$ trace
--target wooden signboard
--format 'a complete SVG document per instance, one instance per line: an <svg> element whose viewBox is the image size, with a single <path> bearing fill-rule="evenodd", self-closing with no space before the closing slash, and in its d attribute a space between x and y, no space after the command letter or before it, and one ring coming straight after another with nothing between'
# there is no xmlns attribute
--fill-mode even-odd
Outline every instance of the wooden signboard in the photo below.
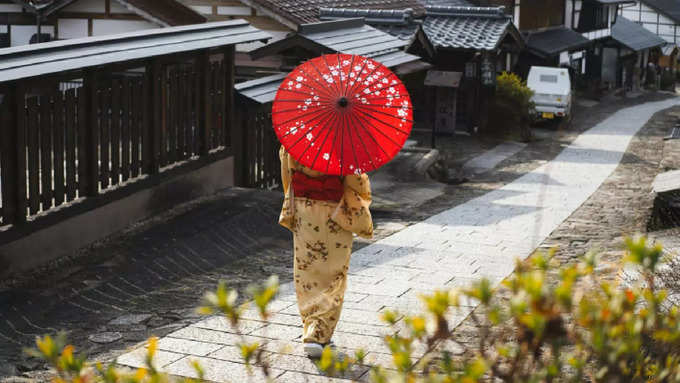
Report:
<svg viewBox="0 0 680 383"><path fill-rule="evenodd" d="M451 134L455 133L456 121L457 90L459 87L464 73L457 72L430 70L427 74L424 85L436 87L435 93L436 97L436 105L433 128L435 133L447 133Z"/></svg>
<svg viewBox="0 0 680 383"><path fill-rule="evenodd" d="M460 85L462 74L461 72L439 71L435 70L431 70L427 72L426 78L424 84L428 86L458 88Z"/></svg>

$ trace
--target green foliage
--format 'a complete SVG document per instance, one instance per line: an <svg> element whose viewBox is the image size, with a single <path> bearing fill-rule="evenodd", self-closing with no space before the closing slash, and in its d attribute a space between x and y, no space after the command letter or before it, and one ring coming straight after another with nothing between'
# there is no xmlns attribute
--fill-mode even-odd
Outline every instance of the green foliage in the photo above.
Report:
<svg viewBox="0 0 680 383"><path fill-rule="evenodd" d="M371 367L370 380L375 383L440 383L497 381L510 382L555 382L559 381L626 382L680 382L680 309L676 306L667 307L666 291L656 289L655 274L664 260L660 246L649 246L644 238L626 240L626 256L624 260L640 270L643 277L638 285L626 287L600 280L596 273L598 261L595 252L588 253L577 263L559 267L553 253L537 253L525 262L518 262L515 273L503 283L504 297L487 280L481 280L464 289L443 290L422 296L425 311L416 315L407 315L394 311L384 311L380 317L395 330L383 338L392 355L392 365ZM63 337L46 337L37 339L37 349L30 352L48 361L57 371L56 383L121 382L169 382L168 378L152 368L157 340L151 339L148 346L147 367L126 375L111 367L89 368L83 357L74 357L72 346L66 346ZM238 331L241 314L246 306L237 304L238 295L221 283L215 292L207 293L201 312L224 314ZM355 365L365 365L366 353L360 350L350 357L327 347L317 362L318 368L330 376L342 376ZM469 317L479 330L472 342L461 339L448 320L460 311L463 300L476 300L480 305ZM278 291L278 281L274 277L262 285L249 288L251 297L263 319L268 317L267 307ZM262 344L244 342L239 345L248 369L257 365L267 377L269 369L262 355ZM451 345L462 351L453 356ZM195 365L198 376L203 376L200 366Z"/></svg>
<svg viewBox="0 0 680 383"><path fill-rule="evenodd" d="M509 72L504 72L497 77L497 81L494 102L491 107L489 118L492 130L508 133L522 133L526 128L532 116L534 107L531 99L534 93L516 74Z"/></svg>

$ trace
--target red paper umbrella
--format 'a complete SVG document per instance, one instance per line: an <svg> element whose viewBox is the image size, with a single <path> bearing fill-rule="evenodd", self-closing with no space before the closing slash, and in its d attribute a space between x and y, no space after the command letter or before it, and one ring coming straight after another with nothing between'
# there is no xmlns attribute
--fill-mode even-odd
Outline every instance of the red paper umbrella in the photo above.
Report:
<svg viewBox="0 0 680 383"><path fill-rule="evenodd" d="M395 74L383 65L371 59L360 56L344 54L329 54L307 61L296 68L288 75L279 88L272 109L273 126L281 143L292 157L304 166L331 175L361 174L378 168L388 162L399 152L410 133L412 126L412 107L410 98L405 87Z"/></svg>

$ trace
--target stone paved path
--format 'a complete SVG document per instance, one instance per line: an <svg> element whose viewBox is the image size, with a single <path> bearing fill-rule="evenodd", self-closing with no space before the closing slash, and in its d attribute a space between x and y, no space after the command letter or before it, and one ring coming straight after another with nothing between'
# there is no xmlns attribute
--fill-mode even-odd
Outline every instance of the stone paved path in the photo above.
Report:
<svg viewBox="0 0 680 383"><path fill-rule="evenodd" d="M369 352L369 361L380 364L389 363L388 350L380 337L387 332L378 319L378 312L386 308L413 311L420 309L418 294L436 289L466 285L476 278L487 277L496 284L512 273L515 257L525 258L562 222L592 194L617 166L632 137L655 112L680 103L676 98L666 101L649 103L624 109L582 134L555 159L499 189L434 216L355 252L352 259L345 307L334 340L339 347L351 350L361 348ZM189 360L197 360L206 368L206 378L216 381L241 381L247 379L234 346L238 339L223 318L212 317L170 334L160 341L158 367L174 375L192 376ZM312 362L304 358L299 340L300 330L292 284L282 285L282 293L273 306L275 313L269 324L258 321L256 315L250 314L245 324L249 339L271 339L267 345L268 357L278 382L321 381ZM141 366L144 349L140 348L118 358L120 365ZM450 318L454 325L462 322L467 314L475 308L471 302L468 308ZM357 368L350 378L362 378L367 369ZM279 353L283 344L290 344L286 357ZM263 381L256 374L250 381Z"/></svg>
<svg viewBox="0 0 680 383"><path fill-rule="evenodd" d="M465 163L462 168L463 173L469 175L476 175L491 170L504 160L514 155L519 152L527 146L528 144L510 141L502 143Z"/></svg>

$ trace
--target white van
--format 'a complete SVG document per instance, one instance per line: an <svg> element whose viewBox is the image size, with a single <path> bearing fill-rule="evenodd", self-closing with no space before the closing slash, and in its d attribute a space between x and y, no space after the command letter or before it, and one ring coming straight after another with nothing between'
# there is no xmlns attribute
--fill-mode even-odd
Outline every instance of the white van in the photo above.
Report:
<svg viewBox="0 0 680 383"><path fill-rule="evenodd" d="M556 117L570 117L571 113L572 100L571 85L568 69L564 68L533 66L530 70L527 81L527 86L535 92L532 98L538 117L545 119L552 119Z"/></svg>

